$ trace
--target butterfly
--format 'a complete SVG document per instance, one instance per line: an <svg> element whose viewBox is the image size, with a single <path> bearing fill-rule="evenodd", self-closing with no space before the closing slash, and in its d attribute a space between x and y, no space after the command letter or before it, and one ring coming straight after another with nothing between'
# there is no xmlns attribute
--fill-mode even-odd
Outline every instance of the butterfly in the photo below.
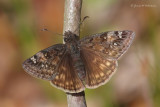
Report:
<svg viewBox="0 0 160 107"><path fill-rule="evenodd" d="M25 71L31 75L38 78L50 81L51 85L52 85L57 88L69 93L78 93L85 90L85 88L93 89L98 87L107 83L116 71L116 70L118 66L117 60L127 51L131 44L134 38L135 34L134 32L126 30L122 30L124 31L110 31L92 35L81 39L79 41L79 37L70 31L66 31L64 34L64 38L65 44L57 44L49 47L37 53L30 58L24 61L22 65Z"/></svg>

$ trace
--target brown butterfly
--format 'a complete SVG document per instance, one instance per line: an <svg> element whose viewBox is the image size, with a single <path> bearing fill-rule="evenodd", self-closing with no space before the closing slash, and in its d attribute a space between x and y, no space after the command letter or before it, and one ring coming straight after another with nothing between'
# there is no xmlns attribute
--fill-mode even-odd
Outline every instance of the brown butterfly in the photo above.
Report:
<svg viewBox="0 0 160 107"><path fill-rule="evenodd" d="M127 50L130 46L133 40L135 34L131 31L125 30L123 31L111 31L97 34L86 37L80 40L78 36L74 34L70 31L65 32L64 37L65 44L57 44L52 46L37 53L33 56L25 61L24 60L23 66L24 70L31 75L38 78L50 81L52 85L66 92L73 93L77 93L82 91L86 88L90 88L90 89L99 87L100 86L105 84L112 76L115 72L117 68L118 64L117 61Z"/></svg>

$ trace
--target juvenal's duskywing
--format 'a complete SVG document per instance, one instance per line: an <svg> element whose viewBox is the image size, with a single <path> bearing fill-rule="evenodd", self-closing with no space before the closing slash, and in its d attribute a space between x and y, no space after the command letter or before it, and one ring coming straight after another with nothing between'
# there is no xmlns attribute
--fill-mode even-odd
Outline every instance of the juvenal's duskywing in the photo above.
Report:
<svg viewBox="0 0 160 107"><path fill-rule="evenodd" d="M99 87L100 86L105 84L112 76L115 72L117 68L118 64L117 61L127 50L130 46L134 37L134 32L126 30L122 31L111 31L97 34L86 37L80 40L79 41L79 37L70 31L65 32L64 37L65 44L57 44L52 46L37 53L33 56L25 61L24 60L23 66L24 70L31 75L38 78L50 81L52 85L66 92L73 93L77 93L82 91L86 88L90 88L90 89Z"/></svg>

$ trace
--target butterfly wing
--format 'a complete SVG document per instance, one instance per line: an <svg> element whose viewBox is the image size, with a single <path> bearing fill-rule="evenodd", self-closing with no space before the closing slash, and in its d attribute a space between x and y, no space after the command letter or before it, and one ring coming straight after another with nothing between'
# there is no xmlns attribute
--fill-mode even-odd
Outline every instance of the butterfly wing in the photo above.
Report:
<svg viewBox="0 0 160 107"><path fill-rule="evenodd" d="M66 92L73 93L77 93L83 91L85 88L83 84L79 78L77 72L76 73L73 67L73 63L71 55L69 52L66 52L66 53L63 59L59 65L57 70L58 74L51 82L52 85Z"/></svg>
<svg viewBox="0 0 160 107"><path fill-rule="evenodd" d="M84 86L76 73L73 68L72 59L69 52L67 50L66 45L62 44L58 44L50 47L39 52L30 58L25 61L24 60L23 66L24 70L31 75L38 78L46 80L50 80L52 85L66 92L75 93L83 91L85 89Z"/></svg>
<svg viewBox="0 0 160 107"><path fill-rule="evenodd" d="M117 60L118 59L126 52L132 42L132 41L134 37L134 33L131 31L112 31L110 32L105 32L100 34L96 34L92 36L87 37L80 40L80 45L81 57L84 63L86 71L86 77L85 81L87 89L88 88L96 88L106 83L112 76L115 72L117 68L118 65Z"/></svg>
<svg viewBox="0 0 160 107"><path fill-rule="evenodd" d="M97 52L103 56L104 56L108 59L111 59L116 60L120 58L127 50L130 46L133 40L135 34L133 33L135 32L125 30L123 31L111 31L98 34L81 39L80 42L81 47L83 47L93 50Z"/></svg>
<svg viewBox="0 0 160 107"><path fill-rule="evenodd" d="M96 52L95 52L92 50L88 50L87 48L83 48L81 51L81 57L83 61L85 66L86 74L85 83L87 88L96 88L100 86L105 84L112 76L115 72L117 68L118 65L116 60L110 60L101 56Z"/></svg>
<svg viewBox="0 0 160 107"><path fill-rule="evenodd" d="M62 44L56 44L58 45L54 45L35 54L35 55L28 59L24 61L24 63L22 65L25 71L31 75L38 78L46 80L52 80L55 76L56 74L57 76L56 68L57 70L57 66L61 61L66 51L66 45Z"/></svg>

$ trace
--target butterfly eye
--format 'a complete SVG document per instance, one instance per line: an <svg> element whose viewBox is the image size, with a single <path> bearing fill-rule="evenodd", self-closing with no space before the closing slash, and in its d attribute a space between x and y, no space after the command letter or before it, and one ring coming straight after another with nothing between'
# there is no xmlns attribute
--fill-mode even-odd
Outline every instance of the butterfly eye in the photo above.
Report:
<svg viewBox="0 0 160 107"><path fill-rule="evenodd" d="M64 38L64 42L67 42L68 40L68 38Z"/></svg>

